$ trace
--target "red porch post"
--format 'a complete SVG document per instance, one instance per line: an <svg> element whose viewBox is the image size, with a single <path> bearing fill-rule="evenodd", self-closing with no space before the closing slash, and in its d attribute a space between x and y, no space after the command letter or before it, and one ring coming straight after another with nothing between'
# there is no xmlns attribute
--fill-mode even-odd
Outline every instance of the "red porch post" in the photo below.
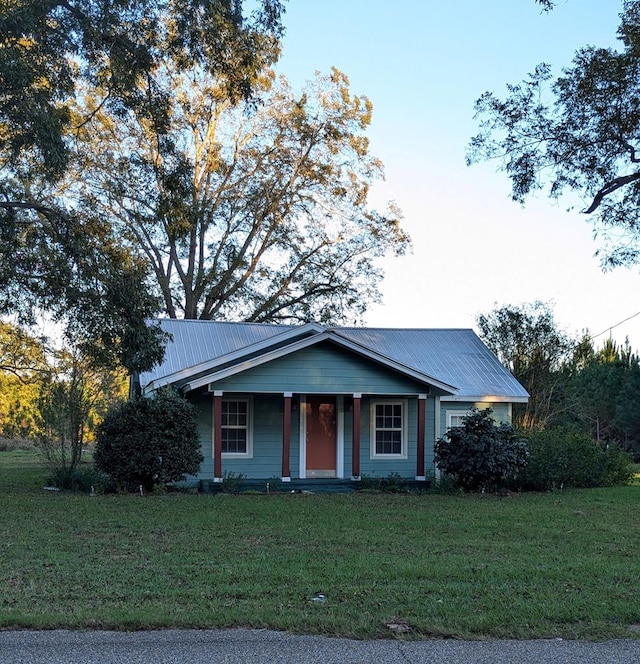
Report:
<svg viewBox="0 0 640 664"><path fill-rule="evenodd" d="M219 483L223 481L222 470L222 446L221 442L222 434L222 391L215 391L213 399L213 450L214 482Z"/></svg>
<svg viewBox="0 0 640 664"><path fill-rule="evenodd" d="M352 480L360 480L360 430L361 408L361 394L353 394L353 412L352 435Z"/></svg>
<svg viewBox="0 0 640 664"><path fill-rule="evenodd" d="M291 417L292 393L284 393L283 435L282 456L282 482L289 482L291 478L290 475L290 449L291 427Z"/></svg>
<svg viewBox="0 0 640 664"><path fill-rule="evenodd" d="M426 395L420 394L418 398L417 438L417 461L416 480L421 481L426 481L425 468L425 423L426 401Z"/></svg>

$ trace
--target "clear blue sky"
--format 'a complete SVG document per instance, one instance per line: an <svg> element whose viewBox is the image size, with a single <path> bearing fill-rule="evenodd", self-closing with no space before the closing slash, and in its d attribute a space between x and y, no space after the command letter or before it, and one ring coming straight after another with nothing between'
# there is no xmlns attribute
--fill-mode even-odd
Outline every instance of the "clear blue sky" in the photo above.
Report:
<svg viewBox="0 0 640 664"><path fill-rule="evenodd" d="M543 14L533 0L321 0L288 0L285 20L287 32L278 69L298 88L317 70L325 73L334 65L349 76L353 93L367 95L373 103L374 117L370 132L371 152L385 163L386 181L373 189L371 203L383 209L386 200L395 200L405 214L404 225L413 238L413 255L385 261L384 305L372 307L366 322L372 326L435 327L474 327L477 314L490 311L496 305L551 300L559 325L572 335L586 328L595 335L640 311L640 274L638 268L603 273L594 254L597 248L587 217L541 197L528 203L524 209L509 199L509 180L491 164L465 167L465 147L476 130L472 104L486 89L502 94L506 83L517 83L541 61L549 62L556 73L570 63L576 48L589 44L615 46L620 0L560 0L554 12ZM634 349L640 349L640 316L611 331L619 342L628 336Z"/></svg>

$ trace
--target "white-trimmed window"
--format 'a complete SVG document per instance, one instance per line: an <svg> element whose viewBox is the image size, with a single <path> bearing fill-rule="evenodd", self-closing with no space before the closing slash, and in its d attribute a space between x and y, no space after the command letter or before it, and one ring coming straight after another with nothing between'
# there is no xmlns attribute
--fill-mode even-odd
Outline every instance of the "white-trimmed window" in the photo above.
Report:
<svg viewBox="0 0 640 664"><path fill-rule="evenodd" d="M407 411L406 400L387 400L383 401L373 401L371 405L371 458L407 458Z"/></svg>
<svg viewBox="0 0 640 664"><path fill-rule="evenodd" d="M252 457L251 399L245 398L223 398L221 408L221 447L223 456L228 458L241 457Z"/></svg>
<svg viewBox="0 0 640 664"><path fill-rule="evenodd" d="M447 429L450 429L454 427L460 427L464 425L463 419L469 414L469 410L459 410L455 411L447 411Z"/></svg>

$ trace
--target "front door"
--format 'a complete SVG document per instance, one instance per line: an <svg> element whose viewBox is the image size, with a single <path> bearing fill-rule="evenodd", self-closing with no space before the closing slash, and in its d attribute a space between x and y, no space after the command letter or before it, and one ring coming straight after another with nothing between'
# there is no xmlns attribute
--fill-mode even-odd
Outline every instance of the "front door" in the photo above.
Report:
<svg viewBox="0 0 640 664"><path fill-rule="evenodd" d="M337 445L336 426L336 397L307 396L306 403L306 476L310 478L316 477L325 478L336 478L336 449Z"/></svg>

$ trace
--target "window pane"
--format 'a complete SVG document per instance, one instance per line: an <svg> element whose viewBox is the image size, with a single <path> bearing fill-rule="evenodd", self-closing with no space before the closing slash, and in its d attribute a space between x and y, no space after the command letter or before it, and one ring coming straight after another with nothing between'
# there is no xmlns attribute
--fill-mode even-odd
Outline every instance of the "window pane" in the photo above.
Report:
<svg viewBox="0 0 640 664"><path fill-rule="evenodd" d="M223 453L229 453L246 454L248 450L248 402L244 400L224 400L222 403L221 415L222 425L221 445Z"/></svg>
<svg viewBox="0 0 640 664"><path fill-rule="evenodd" d="M246 431L243 429L225 429L222 433L222 452L229 453L246 453Z"/></svg>
<svg viewBox="0 0 640 664"><path fill-rule="evenodd" d="M376 454L401 454L402 450L401 441L401 431L376 431Z"/></svg>

